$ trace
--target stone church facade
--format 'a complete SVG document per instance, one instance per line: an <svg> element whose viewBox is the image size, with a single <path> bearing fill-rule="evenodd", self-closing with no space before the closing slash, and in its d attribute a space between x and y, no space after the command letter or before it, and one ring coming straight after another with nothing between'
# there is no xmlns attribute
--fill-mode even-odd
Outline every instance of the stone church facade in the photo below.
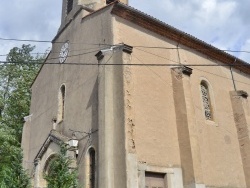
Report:
<svg viewBox="0 0 250 188"><path fill-rule="evenodd" d="M79 172L79 180L82 187L87 188L220 188L250 188L250 107L248 94L250 93L250 68L247 63L166 24L127 5L127 0L118 2L99 0L63 0L61 26L53 41L52 49L40 71L33 83L30 116L25 117L22 145L24 152L24 166L31 174L34 187L47 187L42 175L48 170L49 162L59 152L61 142L69 145L68 155L75 161L71 168L77 167Z"/></svg>

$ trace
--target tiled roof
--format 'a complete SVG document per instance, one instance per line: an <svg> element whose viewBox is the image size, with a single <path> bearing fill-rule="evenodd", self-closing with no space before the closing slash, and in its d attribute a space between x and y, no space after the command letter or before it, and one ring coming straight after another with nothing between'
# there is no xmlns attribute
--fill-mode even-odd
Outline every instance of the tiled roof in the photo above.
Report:
<svg viewBox="0 0 250 188"><path fill-rule="evenodd" d="M177 29L172 26L165 23L159 20L132 7L119 2L117 2L112 6L114 6L111 13L122 18L127 20L142 27L174 41L197 51L201 53L228 65L231 65L237 69L245 73L250 74L250 64L213 46L189 34Z"/></svg>

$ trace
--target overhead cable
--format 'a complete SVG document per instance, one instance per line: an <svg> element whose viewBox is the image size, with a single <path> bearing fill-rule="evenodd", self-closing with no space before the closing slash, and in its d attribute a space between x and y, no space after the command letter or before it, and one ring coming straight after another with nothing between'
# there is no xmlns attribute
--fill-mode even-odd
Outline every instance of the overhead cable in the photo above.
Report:
<svg viewBox="0 0 250 188"><path fill-rule="evenodd" d="M26 64L24 63L29 64L33 63L38 64L35 62L38 62L46 59L46 61L57 59L59 58L57 57L53 57L55 58L41 59L29 60L29 62L20 62L4 61L0 61L0 63L9 64ZM100 51L100 49L96 49L98 50L95 50L83 53L71 55L68 56L68 58L70 57L74 57L88 54L93 53ZM38 63L41 64L47 64L45 63ZM60 64L59 62L58 64Z"/></svg>
<svg viewBox="0 0 250 188"><path fill-rule="evenodd" d="M65 41L52 41L54 42L47 40L41 40L27 39L23 39L7 38L0 38L0 40L9 41L25 42L29 42L44 43L65 43ZM68 42L71 44L80 44L93 45L97 45L101 46L99 45L114 46L110 44L98 43L84 43L80 42L74 43Z"/></svg>
<svg viewBox="0 0 250 188"><path fill-rule="evenodd" d="M65 41L54 41L54 42L47 40L43 40L25 39L7 38L0 38L0 40L9 41L29 42L46 43L65 43ZM194 48L192 49L203 51L220 51L224 52L245 53L250 53L250 51L244 50L236 50L220 49L214 48L210 49L206 48ZM132 47L139 48L143 48L160 49L182 49L180 48L174 47L170 47L152 46L136 46L136 45ZM94 43L81 43L83 42L71 43L70 41L70 44L78 44L95 45L99 45L113 46L112 44Z"/></svg>
<svg viewBox="0 0 250 188"><path fill-rule="evenodd" d="M50 62L38 62L39 60L34 61L30 62L16 62L0 61L0 65L11 64L11 65L22 64L37 64L56 65L73 65L90 66L94 66L98 65L103 66L164 66L168 67L175 66L181 66L200 67L231 67L229 66L236 67L250 67L250 64L220 64L222 65L216 64L178 64L180 63L172 64L167 64L157 63L153 64L151 63L137 64L133 63L123 64L118 63L104 64L90 63L82 63L72 62L68 63Z"/></svg>
<svg viewBox="0 0 250 188"><path fill-rule="evenodd" d="M46 52L33 52L28 54L35 55L39 55L54 54L58 54L61 52L57 51L52 51L48 50L47 54ZM85 48L74 50L76 49L72 50L69 50L70 53L78 51L92 50L96 49L94 50L101 50L105 47L94 47L92 48ZM10 54L0 54L0 56L7 56Z"/></svg>
<svg viewBox="0 0 250 188"><path fill-rule="evenodd" d="M250 51L242 50L234 50L220 49L214 48L210 49L206 48L191 48L199 51L215 51L230 52L235 52L246 53L250 53ZM177 49L181 50L184 48L170 47L165 47L149 46L133 46L133 47L138 49L141 48L156 49L172 50L176 50L174 49L178 50Z"/></svg>

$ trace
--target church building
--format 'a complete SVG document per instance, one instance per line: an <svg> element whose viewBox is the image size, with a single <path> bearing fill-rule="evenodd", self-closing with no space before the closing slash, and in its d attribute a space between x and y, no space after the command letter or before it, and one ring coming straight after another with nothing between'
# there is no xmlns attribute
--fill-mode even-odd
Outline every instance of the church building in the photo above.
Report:
<svg viewBox="0 0 250 188"><path fill-rule="evenodd" d="M65 143L68 147L67 155L74 161L71 168L77 168L79 173L79 182L82 188L250 188L250 100L248 96L250 92L250 67L248 63L146 14L128 5L128 0L62 0L62 8L61 25L52 42L52 48L31 87L32 94L30 114L25 120L23 131L22 146L24 153L24 166L30 174L34 188L44 188L48 185L42 175L49 170L49 163L60 152L60 144Z"/></svg>

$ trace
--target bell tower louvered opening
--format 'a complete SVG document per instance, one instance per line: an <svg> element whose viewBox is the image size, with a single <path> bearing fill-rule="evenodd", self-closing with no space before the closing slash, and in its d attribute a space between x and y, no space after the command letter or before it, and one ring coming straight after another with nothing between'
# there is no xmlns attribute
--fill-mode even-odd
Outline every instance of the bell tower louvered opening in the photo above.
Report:
<svg viewBox="0 0 250 188"><path fill-rule="evenodd" d="M117 0L106 0L106 4L109 4Z"/></svg>
<svg viewBox="0 0 250 188"><path fill-rule="evenodd" d="M107 5L116 1L118 0L106 0L106 3ZM128 4L128 0L120 0L119 2L126 4Z"/></svg>
<svg viewBox="0 0 250 188"><path fill-rule="evenodd" d="M70 13L73 8L73 0L67 0L67 7L66 11L67 9L67 14L69 14L69 11Z"/></svg>

